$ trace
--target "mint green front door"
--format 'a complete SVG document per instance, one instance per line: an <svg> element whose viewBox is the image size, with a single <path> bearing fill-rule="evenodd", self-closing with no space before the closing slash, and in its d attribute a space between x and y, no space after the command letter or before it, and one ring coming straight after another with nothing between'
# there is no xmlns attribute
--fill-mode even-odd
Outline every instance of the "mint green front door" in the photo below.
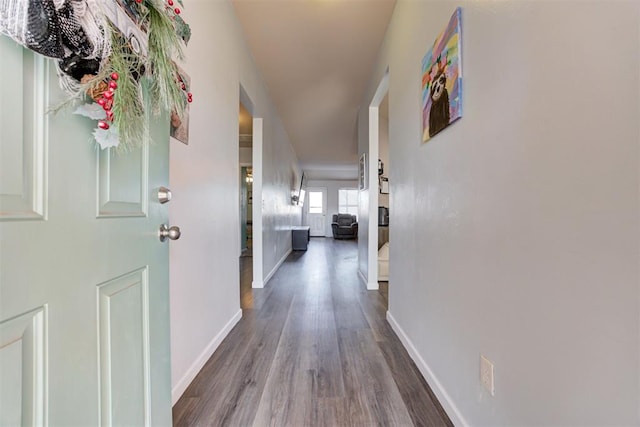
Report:
<svg viewBox="0 0 640 427"><path fill-rule="evenodd" d="M65 110L55 114L45 114L46 109L63 99L52 62L21 48L7 38L0 36L0 151L0 426L158 426L171 425L168 266L168 240L162 244L158 238L159 225L168 223L168 206L158 203L157 188L168 185L168 120L150 118L152 144L120 155L98 148L90 135L96 123Z"/></svg>

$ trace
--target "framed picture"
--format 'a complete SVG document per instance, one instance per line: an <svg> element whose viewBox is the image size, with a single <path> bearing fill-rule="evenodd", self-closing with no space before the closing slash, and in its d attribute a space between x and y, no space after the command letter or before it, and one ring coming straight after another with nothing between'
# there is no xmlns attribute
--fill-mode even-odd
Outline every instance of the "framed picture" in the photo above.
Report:
<svg viewBox="0 0 640 427"><path fill-rule="evenodd" d="M358 175L359 183L359 190L363 190L366 189L366 153L363 153L360 158L359 163Z"/></svg>
<svg viewBox="0 0 640 427"><path fill-rule="evenodd" d="M171 111L170 124L170 136L175 139L187 145L189 142L189 102L186 102L185 109L180 116L177 111ZM183 69L176 65L178 72L180 82L182 85L184 94L190 93L190 84L191 80L187 73Z"/></svg>
<svg viewBox="0 0 640 427"><path fill-rule="evenodd" d="M426 142L462 116L462 78L461 55L461 8L457 8L443 32L437 37L433 45L423 59L422 64L422 122L423 134L422 141Z"/></svg>
<svg viewBox="0 0 640 427"><path fill-rule="evenodd" d="M135 54L147 56L148 52L148 34L147 29L144 23L144 17L148 12L147 7L134 0L113 0L102 2L102 9L105 15L111 22L122 34Z"/></svg>

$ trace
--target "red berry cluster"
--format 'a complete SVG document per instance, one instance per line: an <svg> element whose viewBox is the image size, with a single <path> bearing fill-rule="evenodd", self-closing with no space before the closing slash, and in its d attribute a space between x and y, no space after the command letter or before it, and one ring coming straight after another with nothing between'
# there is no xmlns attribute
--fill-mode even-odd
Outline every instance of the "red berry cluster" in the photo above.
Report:
<svg viewBox="0 0 640 427"><path fill-rule="evenodd" d="M114 72L111 74L111 78L108 83L108 89L102 93L102 97L97 100L97 103L102 106L106 113L106 120L102 120L98 121L98 127L101 129L106 130L110 128L109 122L113 122L113 112L112 110L114 93L118 86L116 81L117 81L119 77L118 73Z"/></svg>
<svg viewBox="0 0 640 427"><path fill-rule="evenodd" d="M174 0L167 0L166 3L167 3L166 10L171 11L176 15L178 15L182 12L181 11L179 7L174 7Z"/></svg>
<svg viewBox="0 0 640 427"><path fill-rule="evenodd" d="M188 89L185 82L184 82L182 77L178 72L177 76L179 85L184 92L186 92L187 96L187 99L189 103L192 103L193 99L193 96L191 92L188 92Z"/></svg>

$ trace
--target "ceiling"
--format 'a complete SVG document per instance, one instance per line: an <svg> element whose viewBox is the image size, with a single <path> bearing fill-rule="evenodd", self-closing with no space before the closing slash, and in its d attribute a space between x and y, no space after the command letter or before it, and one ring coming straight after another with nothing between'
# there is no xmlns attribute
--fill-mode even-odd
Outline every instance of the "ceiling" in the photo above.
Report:
<svg viewBox="0 0 640 427"><path fill-rule="evenodd" d="M232 0L249 46L288 134L305 174L311 179L355 179L357 174L357 113L379 49L385 34L396 0Z"/></svg>

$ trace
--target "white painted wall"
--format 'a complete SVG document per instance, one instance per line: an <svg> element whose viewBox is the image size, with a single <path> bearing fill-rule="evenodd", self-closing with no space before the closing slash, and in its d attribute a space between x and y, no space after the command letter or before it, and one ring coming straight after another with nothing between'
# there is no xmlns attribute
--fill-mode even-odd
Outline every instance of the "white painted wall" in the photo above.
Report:
<svg viewBox="0 0 640 427"><path fill-rule="evenodd" d="M191 25L193 36L186 51L188 60L184 67L191 77L194 102L191 106L190 141L188 146L172 141L170 162L171 187L174 197L170 204L171 223L180 226L183 233L181 239L171 243L171 332L173 401L177 399L241 315L239 297L239 218L238 211L239 189L238 101L241 83L254 105L253 117L263 118L263 162L264 177L262 184L264 272L269 272L290 249L290 227L301 223L300 209L290 205L292 174L299 174L297 160L246 45L232 5L227 1L186 0L184 10L185 18Z"/></svg>
<svg viewBox="0 0 640 427"><path fill-rule="evenodd" d="M639 229L640 3L636 1L398 1L363 106L369 103L386 67L389 66L391 196L394 239L390 256L389 319L457 425L638 425L640 421ZM464 118L425 144L421 144L421 60L458 5L463 7ZM479 354L483 354L495 363L496 396L492 398L479 383ZM367 107L359 115L359 150L364 152L368 136ZM367 236L360 236L360 255Z"/></svg>
<svg viewBox="0 0 640 427"><path fill-rule="evenodd" d="M302 208L291 204L292 191L299 186L299 178L302 174L292 147L289 143L287 134L277 115L274 107L271 114L271 120L265 120L264 139L269 142L263 146L263 177L262 196L263 258L264 286L291 250L291 227L301 225Z"/></svg>
<svg viewBox="0 0 640 427"><path fill-rule="evenodd" d="M331 227L332 215L338 213L338 190L342 188L358 188L358 184L357 180L309 180L307 183L307 187L323 187L327 188L327 213L325 223L325 237L331 237L333 236ZM308 191L303 209L302 222L305 225L310 225L307 219L308 207Z"/></svg>
<svg viewBox="0 0 640 427"><path fill-rule="evenodd" d="M240 147L239 150L239 160L241 165L251 165L252 163L252 148L246 147Z"/></svg>

